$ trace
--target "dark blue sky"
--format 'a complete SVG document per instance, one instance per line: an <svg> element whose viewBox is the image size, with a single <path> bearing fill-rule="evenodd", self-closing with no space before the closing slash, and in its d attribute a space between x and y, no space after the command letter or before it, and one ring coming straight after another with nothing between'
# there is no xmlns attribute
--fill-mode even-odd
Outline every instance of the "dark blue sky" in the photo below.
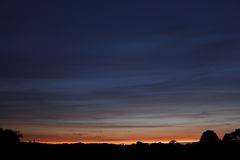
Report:
<svg viewBox="0 0 240 160"><path fill-rule="evenodd" d="M201 131L208 129L214 129L221 134L240 126L240 20L239 0L199 1L173 0L163 1L159 0L117 1L65 1L61 0L35 1L25 0L21 1L1 0L0 5L0 15L1 21L0 36L0 127L17 129L23 132L27 138L43 141L63 141L110 142L114 141L125 142L132 140L167 140L173 138L187 140L196 138Z"/></svg>

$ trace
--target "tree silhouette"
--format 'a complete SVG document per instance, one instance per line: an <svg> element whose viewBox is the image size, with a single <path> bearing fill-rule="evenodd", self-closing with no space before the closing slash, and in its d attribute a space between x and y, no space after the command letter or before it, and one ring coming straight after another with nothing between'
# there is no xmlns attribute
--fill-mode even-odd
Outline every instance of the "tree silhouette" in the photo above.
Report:
<svg viewBox="0 0 240 160"><path fill-rule="evenodd" d="M215 143L219 141L219 139L217 135L214 131L210 130L208 130L204 132L203 133L200 139L201 144L202 143L206 143L210 144L211 143Z"/></svg>
<svg viewBox="0 0 240 160"><path fill-rule="evenodd" d="M8 129L5 129L5 130L1 128L0 129L0 144L12 144L19 143L20 141L21 136L22 138L22 134L19 133L19 132Z"/></svg>
<svg viewBox="0 0 240 160"><path fill-rule="evenodd" d="M178 142L176 140L173 140L169 141L169 144L176 144Z"/></svg>
<svg viewBox="0 0 240 160"><path fill-rule="evenodd" d="M225 142L229 142L233 141L233 137L231 133L226 133L223 138L224 143Z"/></svg>
<svg viewBox="0 0 240 160"><path fill-rule="evenodd" d="M240 129L236 129L232 134L233 134L233 137L234 141L240 141Z"/></svg>
<svg viewBox="0 0 240 160"><path fill-rule="evenodd" d="M226 133L223 138L224 143L225 142L240 141L240 129L236 129L234 132L230 133Z"/></svg>

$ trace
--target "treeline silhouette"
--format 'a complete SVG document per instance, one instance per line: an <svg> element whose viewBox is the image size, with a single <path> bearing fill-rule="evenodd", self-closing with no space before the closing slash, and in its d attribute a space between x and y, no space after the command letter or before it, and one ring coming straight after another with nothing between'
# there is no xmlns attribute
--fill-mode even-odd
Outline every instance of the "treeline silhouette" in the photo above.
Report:
<svg viewBox="0 0 240 160"><path fill-rule="evenodd" d="M15 144L20 142L20 138L22 137L22 133L21 135L18 131L14 131L9 129L5 129L5 130L1 128L0 129L0 144Z"/></svg>
<svg viewBox="0 0 240 160"><path fill-rule="evenodd" d="M81 143L71 144L47 144L27 142L20 142L20 138L23 136L19 132L7 129L0 129L0 160L3 156L5 160L6 159L12 159L16 157L19 159L71 159L96 160L100 159L107 160L177 160L204 160L208 159L215 160L223 159L228 160L236 160L240 159L239 153L240 149L240 129L236 129L236 130L230 133L225 134L222 141L214 131L210 130L203 132L200 138L199 142L189 143L185 144L181 144L174 140L170 141L168 144L160 143L150 143L152 144L144 143L139 141L134 144L128 145L100 144L85 144Z"/></svg>

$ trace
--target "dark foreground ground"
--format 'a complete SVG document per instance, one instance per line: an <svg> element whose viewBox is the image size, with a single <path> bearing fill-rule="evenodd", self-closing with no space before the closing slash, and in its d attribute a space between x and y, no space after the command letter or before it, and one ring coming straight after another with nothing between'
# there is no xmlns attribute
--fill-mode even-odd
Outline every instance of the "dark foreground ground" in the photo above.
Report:
<svg viewBox="0 0 240 160"><path fill-rule="evenodd" d="M182 145L180 144L164 144L160 143L156 144L145 144L141 143L130 145L122 145L100 144L69 144L53 145L43 144L23 143L12 145L0 145L0 152L1 156L0 159L34 159L59 159L92 160L97 160L101 159L106 160L211 160L217 160L221 159L230 160L240 160L240 142L230 143L226 143L220 142L215 144L202 144L198 143Z"/></svg>

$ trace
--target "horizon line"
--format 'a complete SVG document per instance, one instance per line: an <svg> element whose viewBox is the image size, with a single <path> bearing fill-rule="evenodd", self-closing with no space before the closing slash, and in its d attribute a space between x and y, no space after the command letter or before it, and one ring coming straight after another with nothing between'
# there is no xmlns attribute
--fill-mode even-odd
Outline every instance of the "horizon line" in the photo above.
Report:
<svg viewBox="0 0 240 160"><path fill-rule="evenodd" d="M27 140L21 142L29 143L33 143L50 144L81 144L79 143L86 144L110 144L123 145L127 145L136 144L138 142L146 143L150 144L155 143L160 143L167 144L172 140L156 141L144 141L138 140L132 141L134 140L130 141L101 141L103 142L99 141L84 141L86 142L82 141L42 141L30 140L26 141ZM190 139L188 140L176 140L176 143L192 143L197 142L200 140L198 139ZM171 139L174 140L176 139Z"/></svg>

